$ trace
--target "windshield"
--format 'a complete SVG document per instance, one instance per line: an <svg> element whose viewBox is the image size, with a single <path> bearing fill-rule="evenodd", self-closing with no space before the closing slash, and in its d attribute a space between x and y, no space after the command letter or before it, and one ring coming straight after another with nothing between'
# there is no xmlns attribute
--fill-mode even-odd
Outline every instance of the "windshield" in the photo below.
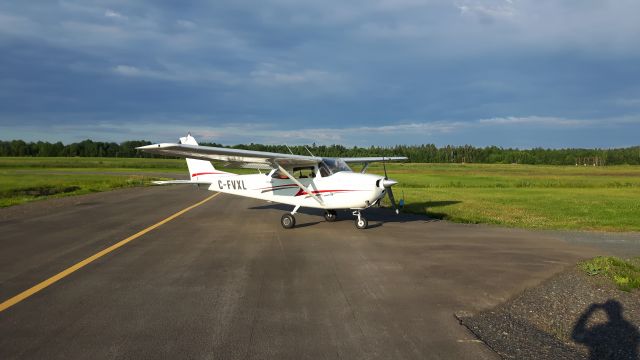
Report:
<svg viewBox="0 0 640 360"><path fill-rule="evenodd" d="M351 172L352 170L347 164L347 163L340 159L330 158L324 158L322 163L321 164L321 171L323 167L325 167L329 170L331 174L343 171L346 171ZM323 176L325 176L324 173Z"/></svg>

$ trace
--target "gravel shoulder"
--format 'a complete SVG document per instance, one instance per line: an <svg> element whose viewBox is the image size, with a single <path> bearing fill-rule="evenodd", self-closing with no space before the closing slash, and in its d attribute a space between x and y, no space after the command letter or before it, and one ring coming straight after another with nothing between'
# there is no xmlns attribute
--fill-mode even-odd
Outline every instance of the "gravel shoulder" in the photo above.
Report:
<svg viewBox="0 0 640 360"><path fill-rule="evenodd" d="M578 270L575 266L571 267L533 288L528 289L510 300L489 310L474 314L460 313L456 315L461 322L498 354L506 359L638 359L640 336L640 291L625 292L619 290L605 278L591 277Z"/></svg>

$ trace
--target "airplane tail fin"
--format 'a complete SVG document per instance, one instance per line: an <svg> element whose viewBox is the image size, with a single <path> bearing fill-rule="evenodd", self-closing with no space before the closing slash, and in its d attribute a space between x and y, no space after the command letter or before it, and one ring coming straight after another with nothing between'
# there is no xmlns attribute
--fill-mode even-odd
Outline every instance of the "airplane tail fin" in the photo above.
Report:
<svg viewBox="0 0 640 360"><path fill-rule="evenodd" d="M210 161L202 160L198 159L186 158L187 165L189 170L190 178L193 181L205 180L210 177L218 175L224 175L229 173L217 170L215 168ZM190 133L185 137L180 137L180 144L194 145L198 145L198 144L194 137L193 138Z"/></svg>

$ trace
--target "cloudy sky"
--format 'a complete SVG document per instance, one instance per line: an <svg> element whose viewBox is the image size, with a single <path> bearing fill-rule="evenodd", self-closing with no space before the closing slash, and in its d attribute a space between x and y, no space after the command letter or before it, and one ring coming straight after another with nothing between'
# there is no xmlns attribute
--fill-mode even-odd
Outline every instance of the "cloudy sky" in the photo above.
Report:
<svg viewBox="0 0 640 360"><path fill-rule="evenodd" d="M534 147L620 147L640 144L640 0L403 0L313 1L287 0L184 1L0 0L0 138L72 142L84 139L119 141L134 139L169 142L190 131L201 140L233 144L244 142L301 144L310 143L357 145L380 145L432 143Z"/></svg>

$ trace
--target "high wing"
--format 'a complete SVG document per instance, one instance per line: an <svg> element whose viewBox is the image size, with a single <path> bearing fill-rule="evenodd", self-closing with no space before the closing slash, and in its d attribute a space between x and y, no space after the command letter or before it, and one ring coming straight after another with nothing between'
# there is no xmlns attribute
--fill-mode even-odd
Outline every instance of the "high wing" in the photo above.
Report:
<svg viewBox="0 0 640 360"><path fill-rule="evenodd" d="M236 149L183 144L167 143L156 144L139 147L137 149L150 153L158 154L167 156L182 157L206 160L215 160L235 164L254 164L255 168L261 165L265 165L276 168L279 166L287 167L298 166L312 166L318 164L323 159L318 157L277 153Z"/></svg>
<svg viewBox="0 0 640 360"><path fill-rule="evenodd" d="M353 157L351 158L341 158L344 162L349 163L369 163L373 162L394 161L400 161L409 159L406 157Z"/></svg>
<svg viewBox="0 0 640 360"><path fill-rule="evenodd" d="M263 168L283 166L287 167L296 166L311 166L317 164L322 161L321 157L288 154L236 149L172 143L161 143L138 147L137 149L150 153L158 154L167 156L186 157L196 159L220 161L247 168ZM350 158L340 158L347 163L365 163L389 161L398 161L407 160L407 157L354 157Z"/></svg>

